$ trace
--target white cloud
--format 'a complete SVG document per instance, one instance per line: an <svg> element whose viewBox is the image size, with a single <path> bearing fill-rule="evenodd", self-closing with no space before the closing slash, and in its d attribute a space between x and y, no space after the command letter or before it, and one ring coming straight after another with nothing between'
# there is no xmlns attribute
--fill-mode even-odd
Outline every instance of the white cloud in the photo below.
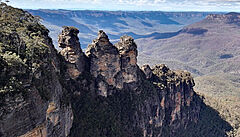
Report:
<svg viewBox="0 0 240 137"><path fill-rule="evenodd" d="M165 0L154 0L154 4L165 2L167 1Z"/></svg>
<svg viewBox="0 0 240 137"><path fill-rule="evenodd" d="M33 1L37 1L35 2L40 1L42 1L56 3L102 3L105 1L103 0L31 0Z"/></svg>
<svg viewBox="0 0 240 137"><path fill-rule="evenodd" d="M103 3L103 0L67 0L70 1L84 3L93 3L98 4L99 3Z"/></svg>

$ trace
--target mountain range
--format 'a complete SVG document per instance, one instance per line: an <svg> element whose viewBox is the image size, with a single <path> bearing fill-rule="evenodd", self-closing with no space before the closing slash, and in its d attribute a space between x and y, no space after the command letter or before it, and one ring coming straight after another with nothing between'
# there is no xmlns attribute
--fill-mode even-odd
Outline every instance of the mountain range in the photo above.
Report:
<svg viewBox="0 0 240 137"><path fill-rule="evenodd" d="M173 63L167 63L173 68L180 68L180 66L184 69L189 71L197 75L215 73L219 71L224 72L233 73L239 74L240 67L238 62L240 58L239 54L240 49L239 45L240 41L239 36L240 32L239 19L232 22L232 18L240 16L233 13L224 15L209 15L203 20L199 22L189 25L185 27L168 38L161 38L161 35L157 35L149 38L145 38L138 41L139 45L140 53L143 54L143 57L150 57L151 62L168 61ZM156 60L159 59L159 61Z"/></svg>
<svg viewBox="0 0 240 137"><path fill-rule="evenodd" d="M95 136L120 137L220 137L240 137L240 109L239 45L239 29L240 13L234 13L220 14L192 12L185 13L161 12L87 11L47 10L28 10L29 12L0 3L0 10L0 120L0 137L40 137L44 136L75 137ZM89 41L93 34L95 39ZM49 31L54 38L49 37ZM45 24L49 30L43 25L41 23Z"/></svg>
<svg viewBox="0 0 240 137"><path fill-rule="evenodd" d="M190 12L131 12L117 11L113 12L107 11L65 11L33 10L29 10L32 14L41 16L43 20L42 22L49 28L54 40L56 37L57 29L51 26L60 26L55 23L58 19L63 20L70 21L68 25L72 25L77 27L81 24L85 24L87 28L94 31L82 31L80 26L80 38L84 49L86 44L90 43L90 39L81 39L86 37L92 37L88 34L95 34L94 30L103 29L108 33L113 42L116 42L120 36L125 34L133 36L136 40L139 52L138 61L138 65L148 64L153 65L163 63L174 69L181 69L189 71L194 75L196 84L195 89L197 92L205 97L205 103L218 110L222 117L228 121L234 128L234 135L239 135L240 131L239 127L240 121L239 105L240 97L240 87L239 83L240 71L240 34L239 13L226 13ZM78 23L76 24L72 23L72 19ZM49 15L55 15L50 17L53 20L49 20ZM91 24L91 27L86 24ZM83 36L81 38L81 32Z"/></svg>
<svg viewBox="0 0 240 137"><path fill-rule="evenodd" d="M80 37L83 49L90 43L91 35L94 35L96 30L101 29L105 30L109 35L113 43L117 41L121 35L129 35L135 38L137 43L139 52L138 61L138 65L148 64L153 65L163 63L174 69L181 69L189 71L194 75L196 84L195 89L198 93L205 97L205 103L217 110L221 115L225 119L234 127L234 135L239 135L240 131L239 127L240 121L239 107L240 97L240 87L239 83L240 71L240 36L239 13L220 13L198 12L159 12L161 11L150 12L100 11L80 11L54 10L29 10L32 14L41 16L43 22L50 30L50 34L55 42L61 26L56 23L59 20L64 21L68 21L67 24L80 28ZM82 31L82 25L89 29ZM59 30L55 29L57 25Z"/></svg>
<svg viewBox="0 0 240 137"><path fill-rule="evenodd" d="M173 71L163 64L159 64L151 68L148 64L140 67L137 63L138 50L134 39L130 36L123 35L118 43L112 44L109 39L107 34L102 30L99 31L96 37L84 52L81 47L78 35L79 31L76 27L70 26L64 26L58 37L58 44L61 49L57 51L52 43L52 39L48 36L49 30L39 22L39 18L33 16L29 13L19 9L0 3L0 10L0 52L0 137L14 137L18 136L23 137L82 137L89 136L98 137L102 136L107 137L140 137L156 136L163 137L169 136L184 137L197 135L200 136L217 136L222 137L226 135L228 131L232 131L233 127L218 115L216 111L204 103L202 98L194 91L194 80L190 73L185 71ZM219 126L205 124L210 121Z"/></svg>
<svg viewBox="0 0 240 137"><path fill-rule="evenodd" d="M97 32L96 30L105 30L112 42L115 42L119 40L120 36L125 35L130 35L136 39L150 37L157 34L161 33L165 33L174 32L179 30L185 26L201 20L207 16L210 12L172 12L150 11L91 11L85 10L81 11L77 10L72 11L68 10L27 10L32 14L41 17L43 23L50 31L50 35L53 39L54 43L57 49L57 37L60 33L63 26L67 24L79 28L80 31L79 36L84 50L94 37ZM164 36L169 34L163 34Z"/></svg>

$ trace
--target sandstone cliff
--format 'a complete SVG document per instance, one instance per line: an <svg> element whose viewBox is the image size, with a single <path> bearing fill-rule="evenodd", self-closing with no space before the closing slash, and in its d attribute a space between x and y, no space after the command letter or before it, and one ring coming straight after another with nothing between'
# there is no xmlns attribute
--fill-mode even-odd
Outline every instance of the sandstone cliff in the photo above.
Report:
<svg viewBox="0 0 240 137"><path fill-rule="evenodd" d="M193 90L194 82L189 72L180 71L173 71L164 65L157 65L151 69L147 64L140 68L137 64L137 46L132 37L128 36L122 36L119 42L114 45L109 41L108 37L104 31L99 31L97 38L89 45L86 54L81 50L79 39L76 35L80 32L74 27L64 27L62 32L59 36L59 45L62 49L59 53L55 50L51 40L48 36L48 31L45 27L38 23L34 17L26 12L1 4L1 10L12 12L2 12L1 19L1 27L3 28L0 33L1 37L0 43L1 47L0 53L1 69L0 73L1 77L0 122L0 136L7 137L15 136L30 137L54 136L59 137L70 136L74 137L83 136L104 136L135 137L176 136L178 134L186 132L189 127L196 124L199 119L201 101ZM7 27L4 25L11 22Z"/></svg>
<svg viewBox="0 0 240 137"><path fill-rule="evenodd" d="M29 137L44 136L66 136L70 133L70 129L72 125L73 116L71 104L63 103L65 97L64 94L65 88L61 85L61 80L59 75L60 71L60 60L51 40L48 36L48 31L45 27L38 23L37 19L25 11L10 7L2 3L0 6L1 13L0 20L0 24L1 28L0 33L1 36L0 41L1 74L0 95L0 136L6 137L25 136Z"/></svg>

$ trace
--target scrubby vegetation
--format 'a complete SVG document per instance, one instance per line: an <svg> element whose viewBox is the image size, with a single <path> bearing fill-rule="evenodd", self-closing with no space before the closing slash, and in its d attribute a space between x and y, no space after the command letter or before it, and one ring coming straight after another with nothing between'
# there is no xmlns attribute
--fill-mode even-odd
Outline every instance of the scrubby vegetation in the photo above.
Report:
<svg viewBox="0 0 240 137"><path fill-rule="evenodd" d="M82 90L81 96L73 96L71 100L74 113L74 118L75 118L71 132L71 137L80 136L93 136L102 137L106 136L123 137L142 137L142 130L136 127L132 127L131 124L137 121L139 119L135 119L136 111L141 114L138 109L143 106L144 106L147 100L151 100L153 96L157 96L156 88L151 82L146 80L145 82L144 80L141 87L140 85L138 90L142 91L141 93L137 94L132 91L127 89L118 91L112 96L107 97L97 96L94 95L94 91L86 90ZM92 82L88 80L88 85Z"/></svg>
<svg viewBox="0 0 240 137"><path fill-rule="evenodd" d="M73 110L78 112L74 112L75 116L75 120L73 126L71 134L72 137L79 136L95 136L102 137L107 135L108 136L122 137L123 136L138 136L135 134L141 135L141 131L137 130L133 130L132 131L133 127L127 127L134 121L131 118L135 111L136 107L131 99L130 92L119 92L119 94L113 97L106 98L99 96L95 98L91 97L91 93L85 92L79 99L75 100L73 106Z"/></svg>
<svg viewBox="0 0 240 137"><path fill-rule="evenodd" d="M230 132L227 133L229 137L240 137L240 90L239 92L240 84L239 80L240 76L238 75L221 73L221 74L212 75L200 77L197 77L195 81L196 81L196 85L195 90L204 97L204 102L211 107L218 111L221 117L225 120L230 123L233 128Z"/></svg>
<svg viewBox="0 0 240 137"><path fill-rule="evenodd" d="M0 68L1 68L0 73L0 93L16 92L20 92L26 90L26 87L30 86L31 82L38 78L42 75L47 74L48 69L46 65L50 62L50 58L46 58L50 55L50 50L47 45L47 41L46 37L48 34L48 30L44 26L39 23L39 19L26 12L22 10L11 7L1 2L0 7L0 60L1 63Z"/></svg>

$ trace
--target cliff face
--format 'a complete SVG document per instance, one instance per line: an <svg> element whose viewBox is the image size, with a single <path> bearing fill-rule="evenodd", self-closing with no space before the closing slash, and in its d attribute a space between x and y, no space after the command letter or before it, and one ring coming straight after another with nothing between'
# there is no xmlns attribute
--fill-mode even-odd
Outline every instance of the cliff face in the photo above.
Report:
<svg viewBox="0 0 240 137"><path fill-rule="evenodd" d="M99 94L108 97L106 96L113 93L114 89L116 89L120 90L127 87L128 86L133 85L132 88L137 87L135 84L139 82L137 72L139 70L137 64L137 47L135 43L134 42L133 38L126 36L121 37L121 41L115 45L111 44L109 40L107 35L101 30L98 34L98 38L94 40L93 39L93 43L89 45L87 51L86 49L86 53L90 61L90 72L96 79L99 92Z"/></svg>
<svg viewBox="0 0 240 137"><path fill-rule="evenodd" d="M60 70L60 61L58 57L57 52L52 44L51 40L48 36L48 30L43 26L30 14L21 10L10 7L4 4L0 4L1 9L0 24L1 28L0 33L1 36L0 41L1 74L0 95L0 136L6 137L17 136L26 136L30 137L41 136L66 136L69 134L72 123L72 112L71 105L62 103L65 88L61 85L61 80L59 76Z"/></svg>
<svg viewBox="0 0 240 137"><path fill-rule="evenodd" d="M75 27L65 27L59 37L59 45L62 49L59 54L54 48L48 35L48 31L36 21L34 17L24 11L12 8L5 5L1 5L4 10L14 11L12 17L10 31L6 28L2 29L0 33L2 37L0 42L1 46L0 54L1 68L0 73L1 77L0 124L0 136L6 137L13 136L25 136L29 137L42 136L71 136L75 137L80 136L150 136L174 136L182 132L187 132L188 126L198 122L201 101L197 99L196 93L193 90L194 82L191 76L188 72L180 71L171 71L166 65L158 65L151 69L147 64L140 68L137 64L137 46L132 37L128 36L122 36L119 42L114 45L110 42L105 32L99 31L98 36L88 47L85 54L81 49L79 40L77 36L79 32ZM2 12L1 18L2 28L8 21L5 15L10 13Z"/></svg>
<svg viewBox="0 0 240 137"><path fill-rule="evenodd" d="M110 42L105 32L99 31L98 36L88 47L86 51L86 56L82 56L82 62L79 64L88 64L86 68L82 71L76 67L77 71L85 72L74 79L69 79L65 84L71 84L69 91L74 94L71 100L74 114L73 125L70 136L173 136L177 133L185 131L191 123L197 123L200 110L200 100L197 100L196 94L193 90L194 82L189 72L180 71L171 71L166 65L158 65L151 69L148 65L144 65L141 70L137 64L137 46L131 36L122 36L119 42L114 45ZM63 31L59 36L59 42L62 39L68 39L68 36L64 37L64 35L67 31L71 32L77 29L70 27L65 27ZM63 56L68 63L67 54L62 54L66 50L65 46L60 52ZM67 45L68 42L63 42L62 45ZM66 65L67 70L72 67ZM77 65L76 63L72 62L72 65ZM69 74L68 70L65 75ZM77 45L71 47L77 47Z"/></svg>

